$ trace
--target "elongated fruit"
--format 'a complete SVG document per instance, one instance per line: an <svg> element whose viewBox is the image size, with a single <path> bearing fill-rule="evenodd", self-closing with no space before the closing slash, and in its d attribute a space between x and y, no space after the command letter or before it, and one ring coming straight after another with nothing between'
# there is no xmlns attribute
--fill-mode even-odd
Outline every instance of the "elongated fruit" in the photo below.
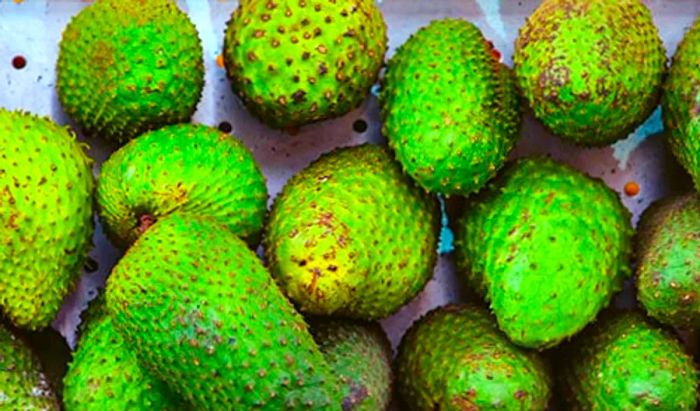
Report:
<svg viewBox="0 0 700 411"><path fill-rule="evenodd" d="M449 305L435 309L413 324L402 340L396 362L397 368L398 392L410 409L415 411L452 410L545 410L549 398L551 381L544 363L537 354L515 346L499 331L493 318L486 310L474 305Z"/></svg>
<svg viewBox="0 0 700 411"><path fill-rule="evenodd" d="M345 397L336 379L312 338L303 319L283 295L256 256L245 243L213 219L176 213L160 220L135 242L112 272L107 289L107 309L113 316L114 325L137 355L141 362L198 409L266 409L275 410L340 409Z"/></svg>
<svg viewBox="0 0 700 411"><path fill-rule="evenodd" d="M349 388L350 394L344 403L345 408L355 411L377 411L386 410L392 398L392 386L393 380L391 363L392 359L392 352L390 344L382 328L377 323L367 323L348 320L328 319L319 317L310 319L310 330L326 360L343 386Z"/></svg>
<svg viewBox="0 0 700 411"><path fill-rule="evenodd" d="M506 169L490 186L471 201L458 225L457 243L458 262L472 288L486 297L502 329L514 343L527 347L541 349L553 346L583 329L610 300L613 294L620 289L624 278L629 274L632 232L629 213L622 205L617 195L604 184L566 166L544 158L521 159Z"/></svg>
<svg viewBox="0 0 700 411"><path fill-rule="evenodd" d="M641 0L543 0L521 29L515 44L514 69L519 86L537 117L554 133L577 144L596 146L605 145L625 137L644 121L658 105L666 63L665 49L650 12Z"/></svg>
<svg viewBox="0 0 700 411"><path fill-rule="evenodd" d="M650 315L663 323L680 327L692 327L700 325L700 253L700 199L695 193L666 199L655 204L644 213L640 221L637 237L637 283L639 300Z"/></svg>
<svg viewBox="0 0 700 411"><path fill-rule="evenodd" d="M116 152L103 164L98 182L97 197L101 217L113 241L125 247L132 243L139 235L157 220L175 211L179 211L216 218L235 234L253 243L258 239L263 224L268 196L264 177L250 151L238 140L213 128L199 125L184 124L166 127L147 133L133 140Z"/></svg>
<svg viewBox="0 0 700 411"><path fill-rule="evenodd" d="M426 190L451 195L467 195L480 189L502 167L518 136L520 121L519 105L512 75L507 67L500 63L491 44L486 41L478 28L465 20L446 19L433 22L421 29L402 45L388 64L386 74L382 84L381 101L384 132L404 169Z"/></svg>
<svg viewBox="0 0 700 411"><path fill-rule="evenodd" d="M224 59L233 90L253 114L269 125L276 128L294 127L342 115L357 107L367 96L378 75L387 46L386 25L374 0L333 1L311 0L247 0L240 3L228 22L224 42Z"/></svg>
<svg viewBox="0 0 700 411"><path fill-rule="evenodd" d="M607 315L588 329L562 352L562 398L567 402L565 409L574 411L593 410L651 410L668 411L695 410L697 399L698 375L691 357L686 354L675 336L651 323L638 313L628 312Z"/></svg>
<svg viewBox="0 0 700 411"><path fill-rule="evenodd" d="M102 409L118 411L171 411L188 409L177 396L173 394L167 386L153 376L138 363L135 353L127 346L123 338L115 329L111 317L105 312L102 294L97 300L91 303L88 323L81 324L82 332L79 344L64 380L64 404L67 411L86 411Z"/></svg>
<svg viewBox="0 0 700 411"><path fill-rule="evenodd" d="M3 241L0 250L0 309L18 326L33 329L45 327L55 318L65 297L80 274L82 265L89 248L93 231L92 212L93 179L90 160L84 151L84 147L71 132L47 119L20 112L10 112L0 108L0 235Z"/></svg>
<svg viewBox="0 0 700 411"><path fill-rule="evenodd" d="M381 318L394 312L419 292L430 278L435 264L439 219L437 201L412 184L385 148L371 145L339 149L323 156L289 180L274 202L266 227L264 246L271 271L283 289L302 311L314 314L330 314L367 319Z"/></svg>
<svg viewBox="0 0 700 411"><path fill-rule="evenodd" d="M51 390L46 378L41 370L39 361L25 344L0 324L0 409L7 410L31 410L54 411L60 410L59 404Z"/></svg>
<svg viewBox="0 0 700 411"><path fill-rule="evenodd" d="M199 100L204 82L203 52L195 26L172 0L99 0L82 10L71 20L62 35L56 69L58 96L66 112L88 134L119 141L130 139L146 131L165 125L189 121Z"/></svg>

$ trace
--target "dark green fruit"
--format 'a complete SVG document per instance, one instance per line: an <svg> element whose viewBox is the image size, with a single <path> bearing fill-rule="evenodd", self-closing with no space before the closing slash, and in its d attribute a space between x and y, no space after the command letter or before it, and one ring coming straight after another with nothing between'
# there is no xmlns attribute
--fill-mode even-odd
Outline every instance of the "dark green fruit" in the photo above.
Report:
<svg viewBox="0 0 700 411"><path fill-rule="evenodd" d="M124 141L147 131L164 125L189 121L196 108L204 83L203 51L195 26L172 0L99 0L79 12L67 26L61 39L57 67L57 92L64 109L88 134L113 140Z"/></svg>
<svg viewBox="0 0 700 411"><path fill-rule="evenodd" d="M665 49L649 10L640 0L544 0L527 20L521 29L515 45L514 69L520 88L539 119L554 133L577 144L597 146L608 144L625 137L646 119L658 105L666 63Z"/></svg>
<svg viewBox="0 0 700 411"><path fill-rule="evenodd" d="M459 266L465 273L469 285L487 298L502 330L515 344L541 349L553 346L584 328L610 300L613 294L620 289L624 278L628 276L632 234L629 212L622 205L617 195L601 181L593 179L569 167L544 158L522 159L510 166L469 204L459 224L456 245Z"/></svg>
<svg viewBox="0 0 700 411"><path fill-rule="evenodd" d="M382 16L374 0L337 1L307 0L249 0L241 2L228 23L224 41L224 59L233 90L253 114L272 127L283 128L298 126L342 115L359 106L376 80L386 51L386 27Z"/></svg>
<svg viewBox="0 0 700 411"><path fill-rule="evenodd" d="M499 331L494 320L486 310L474 305L449 305L435 309L413 324L402 340L397 359L397 370L398 392L410 409L416 411L444 410L449 411L472 410L525 410L540 411L546 409L550 393L550 378L543 362L537 354L515 346Z"/></svg>
<svg viewBox="0 0 700 411"><path fill-rule="evenodd" d="M155 378L138 363L136 356L126 344L123 338L114 328L111 317L107 315L101 295L96 302L91 303L88 324L81 324L83 329L79 344L64 380L64 403L67 411L86 411L102 409L111 411L184 410L188 409L170 390L165 384Z"/></svg>
<svg viewBox="0 0 700 411"><path fill-rule="evenodd" d="M35 410L56 411L60 410L59 404L51 390L46 378L41 370L39 359L32 353L27 345L0 324L0 410Z"/></svg>
<svg viewBox="0 0 700 411"><path fill-rule="evenodd" d="M80 275L82 265L90 246L93 232L92 211L93 178L91 168L91 161L85 153L85 148L68 129L57 125L48 119L21 112L12 112L0 109L0 234L2 241L0 248L0 307L13 323L21 327L36 329L48 326L57 315L63 301Z"/></svg>
<svg viewBox="0 0 700 411"><path fill-rule="evenodd" d="M342 384L349 388L350 395L343 404L344 409L355 411L377 411L386 410L391 400L393 379L391 366L392 356L391 346L382 328L377 323L366 323L347 320L336 320L319 318L310 320L310 330L326 360Z"/></svg>
<svg viewBox="0 0 700 411"><path fill-rule="evenodd" d="M567 410L653 410L666 411L695 410L697 399L698 375L691 357L684 353L683 348L674 336L644 319L640 313L626 312L606 316L588 329L563 351L562 360L563 371L561 384L564 389L561 398L567 401Z"/></svg>
<svg viewBox="0 0 700 411"><path fill-rule="evenodd" d="M664 124L669 131L669 142L672 151L680 163L691 175L696 187L700 188L700 112L697 107L700 99L700 72L698 72L697 62L700 57L700 20L696 20L679 45L675 53L664 88L663 101L662 99Z"/></svg>
<svg viewBox="0 0 700 411"><path fill-rule="evenodd" d="M101 217L113 242L126 247L157 220L177 210L193 214L211 216L227 226L231 232L253 243L258 239L263 224L268 196L264 177L250 151L238 140L213 128L197 125L184 124L166 127L147 133L133 140L116 152L103 164L98 182L97 197Z"/></svg>
<svg viewBox="0 0 700 411"><path fill-rule="evenodd" d="M500 63L491 44L485 40L479 29L468 21L449 19L433 22L421 29L402 45L388 64L382 87L381 100L385 134L405 170L426 190L451 195L467 195L480 189L502 167L518 136L520 121L519 105L512 75L507 67Z"/></svg>
<svg viewBox="0 0 700 411"><path fill-rule="evenodd" d="M274 202L266 227L264 246L271 271L284 291L303 311L314 314L335 314L348 317L374 319L388 316L417 295L431 277L436 259L439 212L436 199L426 194L404 175L387 150L379 146L365 145L349 148L343 148L324 155L289 180Z"/></svg>
<svg viewBox="0 0 700 411"><path fill-rule="evenodd" d="M281 292L256 256L245 243L214 219L175 213L160 220L135 242L111 273L107 289L107 309L113 316L114 325L137 355L140 361L197 409L261 409L278 410L339 409L345 395L309 332L305 322Z"/></svg>
<svg viewBox="0 0 700 411"><path fill-rule="evenodd" d="M687 195L666 199L655 204L644 213L640 221L637 238L637 283L639 300L651 316L666 324L681 327L694 327L700 325L700 249L700 200L696 194Z"/></svg>

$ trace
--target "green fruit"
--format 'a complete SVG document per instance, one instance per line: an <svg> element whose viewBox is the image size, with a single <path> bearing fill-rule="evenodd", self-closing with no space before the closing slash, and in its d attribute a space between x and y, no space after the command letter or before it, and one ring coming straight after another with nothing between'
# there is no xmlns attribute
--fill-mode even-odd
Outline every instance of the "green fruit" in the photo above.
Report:
<svg viewBox="0 0 700 411"><path fill-rule="evenodd" d="M84 151L84 145L78 142L71 132L47 119L21 112L12 112L0 109L0 234L2 238L0 249L0 308L17 326L35 329L47 326L56 316L64 299L80 275L82 265L90 246L93 231L92 204L93 179L90 160Z"/></svg>
<svg viewBox="0 0 700 411"><path fill-rule="evenodd" d="M426 190L447 194L467 195L480 189L502 167L518 136L520 121L520 111L512 75L507 67L499 63L491 44L486 41L478 28L467 21L450 19L435 21L421 29L399 48L389 63L382 87L381 100L385 134L405 170Z"/></svg>
<svg viewBox="0 0 700 411"><path fill-rule="evenodd" d="M663 200L649 208L643 215L640 221L637 238L637 283L639 300L651 316L666 324L681 327L694 327L700 325L700 249L700 234L697 229L700 225L700 200L695 193Z"/></svg>
<svg viewBox="0 0 700 411"><path fill-rule="evenodd" d="M679 45L675 53L664 87L664 92L662 102L664 124L669 131L668 135L671 150L680 163L691 175L696 187L700 189L700 110L698 110L698 102L700 98L700 74L698 70L697 63L700 58L700 20L696 20Z"/></svg>
<svg viewBox="0 0 700 411"><path fill-rule="evenodd" d="M274 202L267 224L263 243L271 271L283 289L302 311L314 314L336 314L341 316L368 319L382 318L394 312L418 294L431 277L436 260L437 237L439 226L439 211L436 199L426 194L406 177L385 148L372 145L339 149L323 156L289 180Z"/></svg>
<svg viewBox="0 0 700 411"><path fill-rule="evenodd" d="M418 411L444 410L449 411L474 410L545 410L548 402L551 382L544 363L536 354L515 346L499 331L493 319L486 310L474 305L449 305L435 309L416 322L403 337L396 362L398 392L411 410Z"/></svg>
<svg viewBox="0 0 700 411"><path fill-rule="evenodd" d="M107 294L107 309L112 314L115 327L124 337L130 347L136 351L140 361L197 409L258 409L281 410L337 409L343 401L343 395L336 379L309 333L303 319L285 298L259 260L245 243L213 219L176 213L160 220L135 242L114 269L108 281Z"/></svg>
<svg viewBox="0 0 700 411"><path fill-rule="evenodd" d="M0 324L0 410L60 410L59 404L51 390L46 378L41 370L40 363L28 347L8 330Z"/></svg>
<svg viewBox="0 0 700 411"><path fill-rule="evenodd" d="M266 211L267 191L264 177L250 151L238 140L213 128L198 125L185 124L170 126L144 134L133 140L116 152L103 164L98 182L97 197L101 217L113 242L127 247L155 221L177 210L216 218L235 234L254 243L259 237Z"/></svg>
<svg viewBox="0 0 700 411"><path fill-rule="evenodd" d="M84 9L74 17L63 32L56 69L58 96L67 114L79 124L87 133L122 142L144 132L164 125L189 121L196 108L204 83L203 53L195 26L172 0L100 0Z"/></svg>
<svg viewBox="0 0 700 411"><path fill-rule="evenodd" d="M646 321L639 313L627 312L607 316L587 330L562 352L562 398L568 402L566 410L599 410L603 411L630 410L651 410L667 411L694 410L696 405L696 390L698 386L698 375L691 358L685 354L681 345L674 336Z"/></svg>
<svg viewBox="0 0 700 411"><path fill-rule="evenodd" d="M391 400L392 390L392 352L390 344L381 327L375 323L364 323L345 320L333 320L318 318L310 320L310 330L326 360L343 385L349 388L350 395L343 404L344 409L355 411L378 411L387 409Z"/></svg>
<svg viewBox="0 0 700 411"><path fill-rule="evenodd" d="M187 409L176 396L170 392L169 388L140 366L134 353L129 349L121 336L115 329L111 319L104 308L103 298L98 297L98 301L92 302L90 309L90 319L83 331L78 347L64 380L64 403L67 411L80 410L88 411L101 409L118 411L167 410Z"/></svg>
<svg viewBox="0 0 700 411"><path fill-rule="evenodd" d="M522 27L515 44L514 65L518 83L535 114L552 132L578 144L596 146L605 145L625 137L646 119L658 104L666 63L665 49L649 10L640 0L544 0Z"/></svg>
<svg viewBox="0 0 700 411"><path fill-rule="evenodd" d="M471 287L486 297L502 329L515 344L541 349L553 346L583 329L610 300L629 273L632 231L629 212L622 205L617 195L601 182L550 159L522 159L510 166L483 192L470 203L458 225L457 241L458 263Z"/></svg>
<svg viewBox="0 0 700 411"><path fill-rule="evenodd" d="M224 42L224 60L234 93L238 95L249 111L269 125L276 128L288 128L343 115L359 106L369 93L370 88L376 81L387 48L386 25L374 0L338 1L304 0L247 0L240 3L227 25Z"/></svg>

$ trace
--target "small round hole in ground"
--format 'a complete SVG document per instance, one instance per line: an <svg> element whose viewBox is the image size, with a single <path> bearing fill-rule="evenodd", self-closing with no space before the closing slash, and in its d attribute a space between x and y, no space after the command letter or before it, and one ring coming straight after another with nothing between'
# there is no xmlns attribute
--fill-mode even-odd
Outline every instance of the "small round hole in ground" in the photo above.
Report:
<svg viewBox="0 0 700 411"><path fill-rule="evenodd" d="M357 119L353 124L353 130L358 133L363 133L368 129L368 125L366 121L363 119Z"/></svg>
<svg viewBox="0 0 700 411"><path fill-rule="evenodd" d="M218 125L219 130L225 133L230 133L232 130L232 125L227 121L223 121Z"/></svg>
<svg viewBox="0 0 700 411"><path fill-rule="evenodd" d="M16 70L22 69L26 66L27 62L25 58L23 56L19 55L15 56L12 60L12 65Z"/></svg>

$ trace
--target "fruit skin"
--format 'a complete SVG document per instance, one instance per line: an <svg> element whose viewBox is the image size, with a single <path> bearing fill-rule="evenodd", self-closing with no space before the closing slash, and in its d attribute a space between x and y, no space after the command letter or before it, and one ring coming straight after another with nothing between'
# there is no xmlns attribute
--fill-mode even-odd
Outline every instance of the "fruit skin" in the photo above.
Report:
<svg viewBox="0 0 700 411"><path fill-rule="evenodd" d="M249 150L238 140L213 128L199 125L182 124L165 127L145 134L131 141L112 155L102 166L97 188L97 200L101 217L113 242L125 247L132 243L154 221L177 210L216 218L227 226L230 231L254 244L259 238L265 215L268 195L264 176Z"/></svg>
<svg viewBox="0 0 700 411"><path fill-rule="evenodd" d="M263 243L270 270L288 297L294 301L300 310L311 314L340 316L363 319L377 319L391 314L417 295L431 277L435 263L439 223L439 208L435 198L426 194L406 176L385 148L373 145L360 145L327 153L290 179L275 200L268 218Z"/></svg>
<svg viewBox="0 0 700 411"><path fill-rule="evenodd" d="M465 20L445 19L433 22L422 28L400 47L388 64L382 85L381 102L384 131L397 158L407 172L426 190L451 195L468 195L482 188L504 164L518 136L521 116L513 76L509 69L499 62L492 45L487 42L477 27Z"/></svg>
<svg viewBox="0 0 700 411"><path fill-rule="evenodd" d="M684 353L682 346L673 335L649 322L641 314L633 312L623 312L603 316L596 324L590 327L562 351L562 398L569 402L564 409L575 411L580 410L694 410L696 403L696 391L698 384L698 376L691 357Z"/></svg>
<svg viewBox="0 0 700 411"><path fill-rule="evenodd" d="M16 337L4 326L0 325L0 409L7 410L35 410L56 411L60 410L59 404L51 390L48 382L41 369L39 361L26 344Z"/></svg>
<svg viewBox="0 0 700 411"><path fill-rule="evenodd" d="M99 0L84 9L73 18L64 31L61 39L57 64L57 93L66 113L88 134L122 142L149 130L169 124L188 122L195 110L204 84L203 51L195 26L172 0Z"/></svg>
<svg viewBox="0 0 700 411"><path fill-rule="evenodd" d="M521 29L515 44L514 69L520 89L539 119L555 134L575 143L588 146L606 145L625 137L647 118L658 104L666 65L665 49L649 10L640 0L544 0L528 19Z"/></svg>
<svg viewBox="0 0 700 411"><path fill-rule="evenodd" d="M413 324L402 339L396 361L397 383L398 392L412 411L502 409L507 410L542 410L546 408L550 394L551 380L544 362L537 354L515 346L499 331L493 318L486 309L471 304L445 305L433 310Z"/></svg>
<svg viewBox="0 0 700 411"><path fill-rule="evenodd" d="M689 173L692 177L696 188L700 188L700 123L698 114L697 103L700 93L700 76L697 71L697 62L700 55L700 20L696 20L692 26L687 32L677 48L664 85L664 93L662 97L662 111L665 128L669 130L668 140L671 150L680 163Z"/></svg>
<svg viewBox="0 0 700 411"><path fill-rule="evenodd" d="M654 204L643 214L638 228L637 241L637 276L638 298L650 316L666 324L679 327L694 327L700 324L700 303L698 299L700 291L700 236L697 229L700 225L700 199L695 193L665 199Z"/></svg>
<svg viewBox="0 0 700 411"><path fill-rule="evenodd" d="M330 319L318 317L309 320L311 332L326 360L343 385L348 387L351 394L347 406L354 411L378 411L387 409L391 400L392 392L392 352L390 344L382 328L376 323L367 323L348 320Z"/></svg>
<svg viewBox="0 0 700 411"><path fill-rule="evenodd" d="M93 179L90 160L84 151L85 145L78 142L71 132L48 119L21 112L13 112L0 109L0 233L4 241L0 249L0 308L16 326L32 329L44 328L55 318L65 297L79 277L81 267L90 247L93 230L92 213Z"/></svg>
<svg viewBox="0 0 700 411"><path fill-rule="evenodd" d="M600 180L593 179L569 167L544 158L527 158L512 164L480 194L471 201L459 223L456 239L457 262L471 288L479 292L488 300L501 328L513 342L524 347L542 349L553 346L583 329L610 300L630 272L629 263L631 252L632 231L629 212L622 205L617 195Z"/></svg>
<svg viewBox="0 0 700 411"><path fill-rule="evenodd" d="M114 325L137 355L140 361L197 409L267 409L274 410L339 409L343 401L343 392L308 331L303 319L283 295L256 256L244 242L211 218L175 213L160 220L135 242L112 272L107 285L107 308L113 317Z"/></svg>
<svg viewBox="0 0 700 411"><path fill-rule="evenodd" d="M280 129L294 127L342 115L358 107L368 94L371 86L376 82L387 47L386 25L374 0L331 1L311 0L280 0L272 2L265 0L247 0L240 3L228 22L224 40L224 61L233 91L242 101L251 113L270 126Z"/></svg>
<svg viewBox="0 0 700 411"><path fill-rule="evenodd" d="M88 318L83 318L82 333L77 349L64 380L64 404L67 411L93 410L102 409L118 411L144 410L184 410L189 409L170 390L165 384L155 378L138 363L136 356L126 344L123 338L115 329L111 318L104 308L104 299L102 294L90 305Z"/></svg>

